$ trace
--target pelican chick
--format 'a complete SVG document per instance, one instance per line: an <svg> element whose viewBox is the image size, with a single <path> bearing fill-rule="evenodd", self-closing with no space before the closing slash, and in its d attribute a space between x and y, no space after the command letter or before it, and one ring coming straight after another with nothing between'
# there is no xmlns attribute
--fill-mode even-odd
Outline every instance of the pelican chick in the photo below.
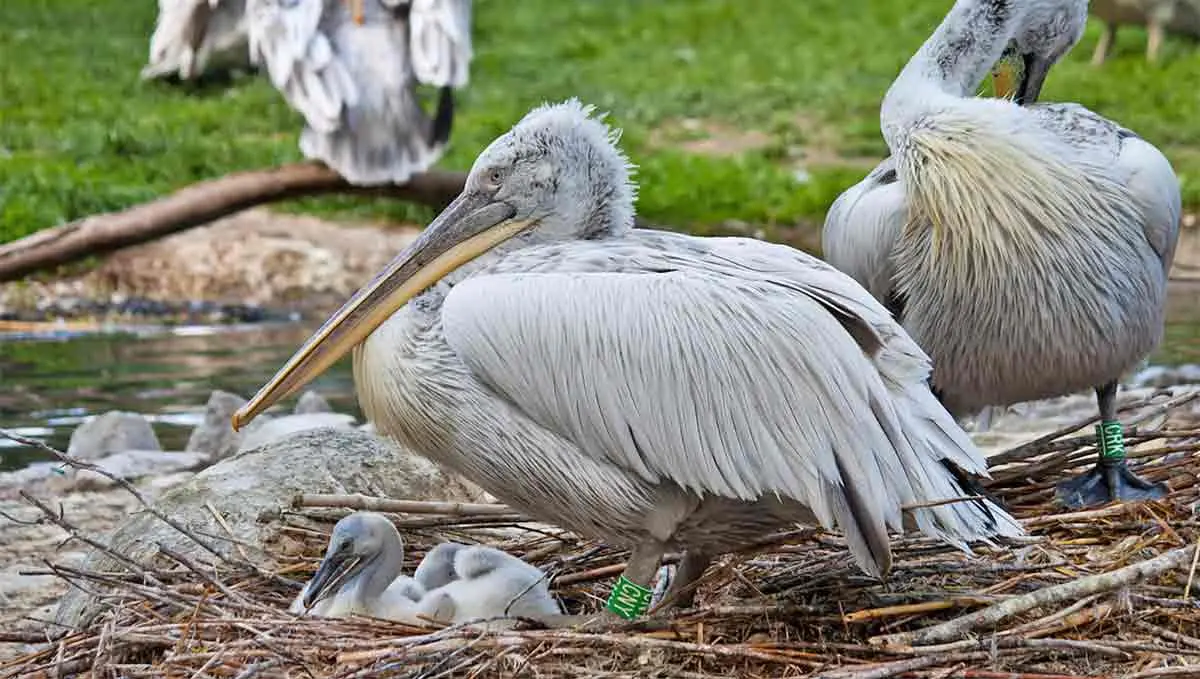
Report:
<svg viewBox="0 0 1200 679"><path fill-rule="evenodd" d="M317 571L289 608L289 612L326 617L343 617L351 615L363 615L416 624L421 622L417 616L417 604L427 592L417 581L401 574L403 559L403 544L395 525L384 516L369 512L355 512L339 520L334 528L324 557Z"/></svg>
<svg viewBox="0 0 1200 679"><path fill-rule="evenodd" d="M438 588L454 580L458 577L455 571L455 557L466 545L453 542L444 542L430 549L414 571L413 578L428 592Z"/></svg>
<svg viewBox="0 0 1200 679"><path fill-rule="evenodd" d="M461 193L406 249L327 321L233 419L235 429L318 375L354 347L354 377L360 405L377 430L473 481L508 504L542 521L633 550L607 606L612 615L634 618L646 610L652 580L668 548L685 551L671 589L684 588L703 573L714 556L748 545L765 533L801 522L842 529L858 567L881 578L891 566L889 531L910 527L967 550L967 542L1024 532L1011 516L989 501L907 506L965 496L958 472L987 475L983 457L928 389L929 360L885 310L851 278L797 249L747 238L706 238L633 227L635 189L615 132L574 99L536 108L480 153Z"/></svg>
<svg viewBox="0 0 1200 679"><path fill-rule="evenodd" d="M445 574L444 562L450 558L452 579L428 591L418 605L418 612L429 617L456 624L479 620L479 627L491 629L510 628L517 620L494 620L501 617L526 618L544 621L562 614L561 608L549 591L547 576L542 570L499 549L483 546L470 546L454 543L444 543L428 555L420 566L430 565L422 574L436 573L435 579Z"/></svg>
<svg viewBox="0 0 1200 679"><path fill-rule="evenodd" d="M933 361L932 386L949 411L960 418L985 409L1095 389L1100 414L1098 463L1090 472L1059 485L1059 498L1070 507L1163 497L1166 487L1139 479L1126 466L1121 425L1116 416L1117 379L1153 351L1162 337L1167 279L1178 236L1181 209L1179 182L1164 154L1132 132L1077 104L1035 104L1050 67L1080 39L1086 20L1087 0L958 0L940 25L905 66L883 99L880 127L893 155L833 203L824 226L823 250L830 263L855 278L886 305ZM1009 51L1023 64L1012 100L970 97L992 67Z"/></svg>

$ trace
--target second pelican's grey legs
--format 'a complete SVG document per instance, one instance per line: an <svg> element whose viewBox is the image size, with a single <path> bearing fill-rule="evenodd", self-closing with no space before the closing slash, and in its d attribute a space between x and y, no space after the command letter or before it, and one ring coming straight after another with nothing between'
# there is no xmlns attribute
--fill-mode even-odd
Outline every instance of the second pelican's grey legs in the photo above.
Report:
<svg viewBox="0 0 1200 679"><path fill-rule="evenodd" d="M1166 484L1146 482L1129 470L1125 458L1123 429L1116 416L1116 397L1118 384L1114 381L1096 389L1097 400L1102 421L1097 425L1098 459L1096 466L1087 473L1059 484L1057 489L1060 500L1071 509L1104 504L1114 501L1128 501L1158 499L1164 497L1168 490Z"/></svg>

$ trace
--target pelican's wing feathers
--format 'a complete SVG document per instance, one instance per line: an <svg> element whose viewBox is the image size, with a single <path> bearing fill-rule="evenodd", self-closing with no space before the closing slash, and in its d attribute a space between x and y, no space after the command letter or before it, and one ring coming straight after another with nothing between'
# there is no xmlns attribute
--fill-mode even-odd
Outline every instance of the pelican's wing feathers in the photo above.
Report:
<svg viewBox="0 0 1200 679"><path fill-rule="evenodd" d="M840 194L827 212L822 234L822 253L826 261L853 278L899 318L903 306L895 296L893 250L905 227L908 207L903 185L898 182L894 160L889 157L880 163L861 181Z"/></svg>
<svg viewBox="0 0 1200 679"><path fill-rule="evenodd" d="M151 37L147 64L140 73L143 79L163 77L173 74L184 80L199 76L205 69L211 56L217 53L229 53L235 62L245 63L249 61L246 53L245 0L160 0L155 29Z"/></svg>
<svg viewBox="0 0 1200 679"><path fill-rule="evenodd" d="M291 106L304 116L307 126L301 138L301 149L305 156L326 163L353 184L368 185L403 182L434 163L444 150L446 132L437 130L416 99L408 50L408 25L396 3L389 0L363 0L363 24L356 24L343 0L250 0L248 21L251 56L265 63L270 79Z"/></svg>
<svg viewBox="0 0 1200 679"><path fill-rule="evenodd" d="M664 235L628 244L597 244L598 249L630 247L633 251L623 271L478 275L454 286L443 306L443 327L449 344L481 380L540 424L576 443L584 454L611 462L652 482L668 479L697 493L750 500L775 494L793 498L810 507L825 526L844 529L857 561L869 572L886 572L890 562L887 529L903 530L901 504L963 496L963 491L941 460L949 459L970 473L986 474L983 458L924 385L930 362L884 308L851 279L822 262L791 249L746 239L707 239L705 247L687 251L680 239ZM1015 534L1021 529L996 506L955 503L917 510L911 514L923 531L964 547L965 541L999 532Z"/></svg>
<svg viewBox="0 0 1200 679"><path fill-rule="evenodd" d="M467 84L472 51L471 38L471 0L412 0L409 20L412 49L412 63L415 76L421 83L441 87L461 87Z"/></svg>

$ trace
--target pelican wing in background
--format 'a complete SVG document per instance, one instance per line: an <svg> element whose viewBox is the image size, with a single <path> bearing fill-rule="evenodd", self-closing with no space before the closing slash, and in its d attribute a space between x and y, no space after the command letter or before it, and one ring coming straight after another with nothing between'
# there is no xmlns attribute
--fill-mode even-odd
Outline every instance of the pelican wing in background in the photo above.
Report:
<svg viewBox="0 0 1200 679"><path fill-rule="evenodd" d="M250 0L249 30L251 56L265 63L272 82L292 107L302 114L308 124L301 137L301 149L305 156L326 163L353 184L405 183L412 174L425 170L441 157L449 131L449 92L443 92L438 125L427 116L417 101L410 59L407 22L402 11L381 0L362 0L362 24L357 24L343 0Z"/></svg>
<svg viewBox="0 0 1200 679"><path fill-rule="evenodd" d="M903 530L900 506L920 498L960 496L950 476L930 473L949 449L961 454L953 459L973 473L986 474L985 465L964 435L924 386L929 361L879 306L845 275L790 250L752 242L726 241L694 259L666 256L668 247L644 247L645 270L614 273L551 273L478 276L457 284L444 303L443 326L449 344L478 378L539 424L575 442L583 453L630 471L652 484L668 480L700 495L715 495L749 501L776 493L808 505L825 526L845 529L856 558L870 573L888 570L888 528ZM943 512L918 513L922 527L959 545L979 532L961 505L946 505Z"/></svg>
<svg viewBox="0 0 1200 679"><path fill-rule="evenodd" d="M141 77L147 79L175 75L184 80L195 78L203 73L211 60L218 59L240 65L249 64L245 15L246 0L160 0L155 30L151 38L148 63L142 70Z"/></svg>
<svg viewBox="0 0 1200 679"><path fill-rule="evenodd" d="M458 88L467 84L472 53L471 36L471 0L412 0L410 16L410 33L412 44L412 65L416 77L421 83L441 87L448 86Z"/></svg>

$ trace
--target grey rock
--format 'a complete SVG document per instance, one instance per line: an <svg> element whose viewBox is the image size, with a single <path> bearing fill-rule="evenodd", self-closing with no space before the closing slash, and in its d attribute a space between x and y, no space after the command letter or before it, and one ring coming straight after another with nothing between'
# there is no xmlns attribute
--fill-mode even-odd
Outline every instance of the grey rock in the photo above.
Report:
<svg viewBox="0 0 1200 679"><path fill-rule="evenodd" d="M115 486L115 482L101 474L92 471L75 469L57 462L34 463L16 471L0 473L0 497L10 495L11 491L23 489L33 492L57 494L87 489L94 489ZM127 450L106 456L92 464L119 478L130 481L146 477L155 477L198 468L207 463L209 457L199 453L134 450Z"/></svg>
<svg viewBox="0 0 1200 679"><path fill-rule="evenodd" d="M231 417L247 400L233 393L218 390L212 392L207 402L203 422L193 430L185 447L185 451L205 454L214 460L223 459L237 451L243 434L232 430ZM261 426L259 417L251 425Z"/></svg>
<svg viewBox="0 0 1200 679"><path fill-rule="evenodd" d="M303 393L292 412L297 415L323 413L332 413L333 409L322 395L310 390Z"/></svg>
<svg viewBox="0 0 1200 679"><path fill-rule="evenodd" d="M87 461L93 461L113 453L129 450L161 450L161 446L149 422L141 414L119 411L110 411L83 422L75 429L70 439L67 452L71 455Z"/></svg>
<svg viewBox="0 0 1200 679"><path fill-rule="evenodd" d="M288 415L266 420L254 427L248 427L241 435L241 440L238 446L238 451L245 451L274 441L286 436L302 431L319 428L351 429L356 421L353 416L333 413L313 413L307 414ZM259 423L257 419L252 424Z"/></svg>
<svg viewBox="0 0 1200 679"><path fill-rule="evenodd" d="M227 530L216 521L208 505L220 513L250 559L267 568L277 565L265 552L244 545L263 545L278 536L278 517L298 493L354 493L404 499L478 502L486 497L478 487L442 470L433 463L378 437L353 430L323 428L305 431L230 457L196 474L181 485L163 494L155 504L157 509L195 532L223 536ZM113 550L144 564L155 558L159 542L200 562L211 562L212 557L190 539L167 525L145 510L131 515L108 536L107 543ZM63 598L55 616L59 625L87 626L102 609L89 593L73 587ZM123 566L109 555L96 551L89 553L83 568L93 571L125 570ZM212 539L213 548L229 556L235 556L232 544Z"/></svg>

